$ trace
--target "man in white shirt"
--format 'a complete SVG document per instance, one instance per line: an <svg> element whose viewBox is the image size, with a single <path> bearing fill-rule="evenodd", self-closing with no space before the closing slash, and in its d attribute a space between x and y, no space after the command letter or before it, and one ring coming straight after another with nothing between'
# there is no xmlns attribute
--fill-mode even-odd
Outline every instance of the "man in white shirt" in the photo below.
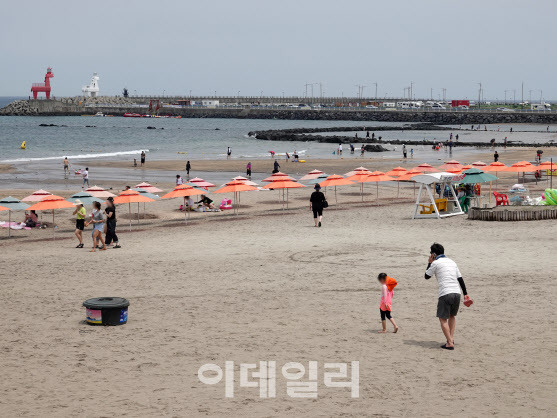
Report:
<svg viewBox="0 0 557 418"><path fill-rule="evenodd" d="M438 317L447 342L440 347L449 350L454 350L454 333L456 325L456 316L459 309L461 288L464 295L465 303L471 303L467 294L466 287L461 274L455 262L444 255L444 248L441 244L435 243L431 246L425 277L426 280L435 275L437 279L439 288L438 295L437 317Z"/></svg>
<svg viewBox="0 0 557 418"><path fill-rule="evenodd" d="M84 187L86 183L89 188L89 178L88 167L82 172L83 182L82 188L84 188Z"/></svg>

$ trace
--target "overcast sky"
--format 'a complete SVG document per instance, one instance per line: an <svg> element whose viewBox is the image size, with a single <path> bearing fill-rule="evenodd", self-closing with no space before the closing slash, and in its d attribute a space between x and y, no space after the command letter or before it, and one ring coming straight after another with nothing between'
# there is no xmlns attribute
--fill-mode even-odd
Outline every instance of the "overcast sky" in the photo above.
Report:
<svg viewBox="0 0 557 418"><path fill-rule="evenodd" d="M0 96L29 96L31 82L42 82L47 65L54 67L53 94L57 96L77 96L94 71L99 72L101 95L120 94L123 87L139 94L166 94L223 95L292 95L304 94L306 83L322 83L325 95L357 95L357 84L366 85L364 96L374 96L377 81L379 96L402 96L404 88L414 81L414 94L419 97L440 96L442 87L447 89L447 98L477 98L479 81L483 83L486 98L510 97L515 89L519 101L523 80L525 100L530 95L539 98L541 88L545 99L557 99L557 24L557 0L471 0L463 1L441 0L318 0L222 0L200 1L181 0L75 1L2 1L0 16ZM320 95L317 84L313 94Z"/></svg>

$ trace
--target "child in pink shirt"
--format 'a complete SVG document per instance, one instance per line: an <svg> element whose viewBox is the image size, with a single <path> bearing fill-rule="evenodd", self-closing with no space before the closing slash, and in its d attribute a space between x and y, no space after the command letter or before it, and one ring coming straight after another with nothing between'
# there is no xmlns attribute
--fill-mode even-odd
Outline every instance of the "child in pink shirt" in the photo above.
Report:
<svg viewBox="0 0 557 418"><path fill-rule="evenodd" d="M394 294L393 290L397 283L395 279L388 277L386 273L380 273L378 276L378 281L381 283L382 289L380 305L380 311L382 323L382 329L379 333L387 333L386 319L388 319L392 324L394 328L394 333L398 332L398 328L394 320L391 316L393 294Z"/></svg>

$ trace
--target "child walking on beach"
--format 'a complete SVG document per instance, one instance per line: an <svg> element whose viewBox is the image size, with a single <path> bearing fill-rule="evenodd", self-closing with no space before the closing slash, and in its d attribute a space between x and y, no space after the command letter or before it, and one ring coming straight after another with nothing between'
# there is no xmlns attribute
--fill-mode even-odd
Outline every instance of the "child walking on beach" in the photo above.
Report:
<svg viewBox="0 0 557 418"><path fill-rule="evenodd" d="M393 290L397 283L395 279L388 277L386 273L380 273L378 276L378 280L382 287L380 306L380 312L382 324L382 330L378 333L386 333L387 331L386 319L388 319L392 324L394 328L394 333L398 332L398 327L394 320L391 316L392 306Z"/></svg>

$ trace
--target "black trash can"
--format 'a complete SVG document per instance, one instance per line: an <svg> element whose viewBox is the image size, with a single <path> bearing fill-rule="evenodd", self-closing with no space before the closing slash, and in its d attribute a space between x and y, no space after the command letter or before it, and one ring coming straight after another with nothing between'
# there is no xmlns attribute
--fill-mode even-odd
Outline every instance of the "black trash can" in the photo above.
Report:
<svg viewBox="0 0 557 418"><path fill-rule="evenodd" d="M106 325L111 326L118 325L122 325L127 322L129 301L126 299L118 297L101 297L86 300L83 305L86 309L86 323L93 325Z"/></svg>

